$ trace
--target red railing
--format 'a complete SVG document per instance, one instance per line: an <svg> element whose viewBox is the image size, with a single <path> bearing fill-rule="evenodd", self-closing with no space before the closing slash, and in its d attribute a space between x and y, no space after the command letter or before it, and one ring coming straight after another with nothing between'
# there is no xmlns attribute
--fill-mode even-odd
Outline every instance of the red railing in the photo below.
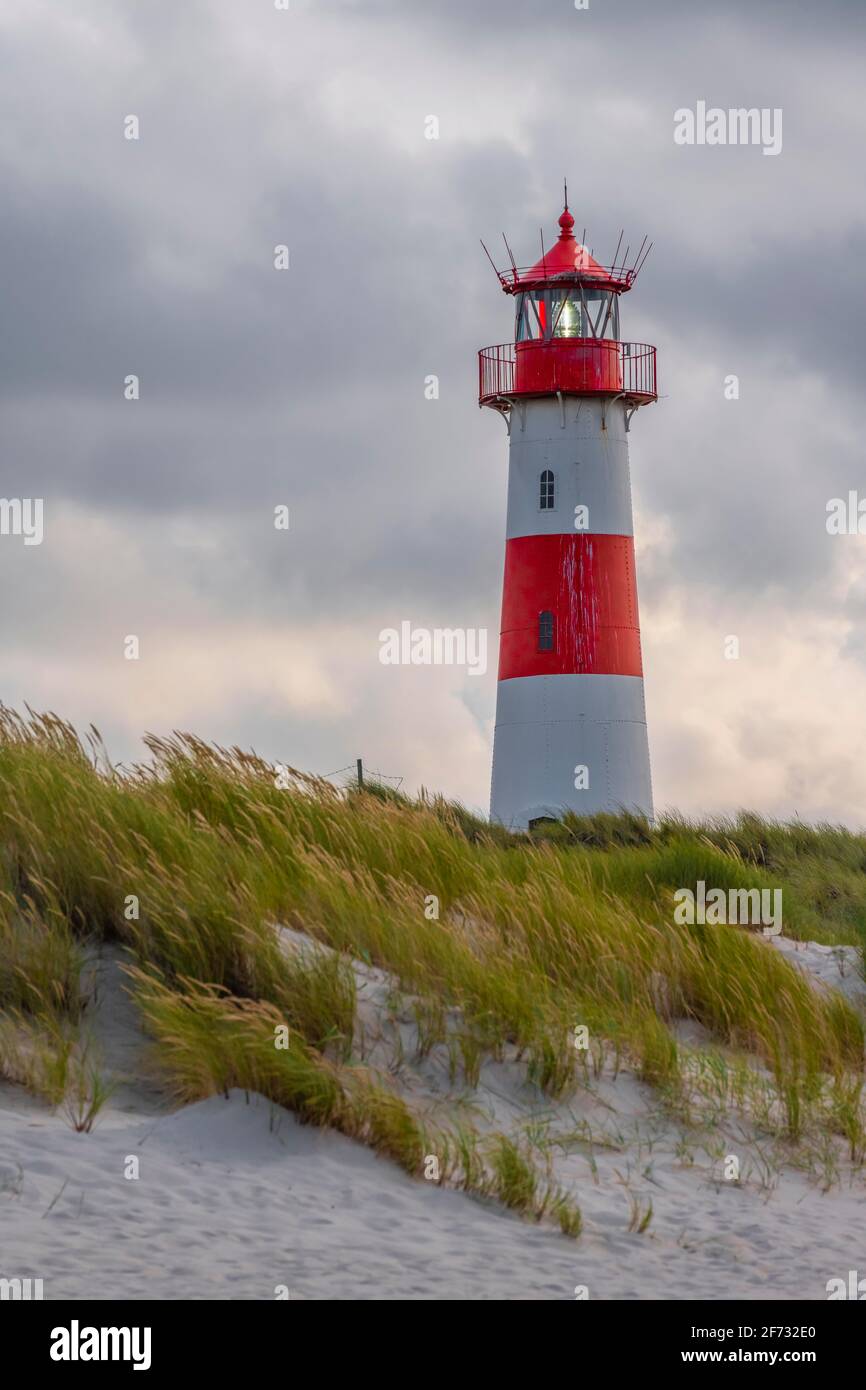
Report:
<svg viewBox="0 0 866 1390"><path fill-rule="evenodd" d="M642 404L657 399L656 374L656 349L651 345L592 339L554 339L547 341L530 340L517 344L512 342L482 349L479 353L479 404L493 404L497 398L555 393L624 395Z"/></svg>

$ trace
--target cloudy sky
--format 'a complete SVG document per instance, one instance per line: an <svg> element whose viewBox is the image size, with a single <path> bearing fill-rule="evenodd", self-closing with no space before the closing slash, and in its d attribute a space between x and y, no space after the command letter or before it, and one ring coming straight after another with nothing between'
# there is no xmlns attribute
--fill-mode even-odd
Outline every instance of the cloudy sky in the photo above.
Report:
<svg viewBox="0 0 866 1390"><path fill-rule="evenodd" d="M661 400L633 420L631 450L648 714L656 806L718 812L746 805L774 814L866 822L866 537L827 535L827 501L866 487L863 434L866 103L861 98L866 14L859 0L808 6L763 0L699 6L691 0L593 0L581 11L569 0L291 0L287 11L266 0L4 0L0 10L1 496L45 499L43 544L0 534L0 699L97 724L116 760L141 756L140 733L182 728L323 774L355 760L487 809L508 459L502 421L477 407L477 348L511 337L510 309L478 244L508 238L523 264L555 233L565 174L578 227L601 260L610 259L621 226L634 247L647 232L655 248L623 310L623 337L658 345ZM408 618L414 626L489 628L492 655L484 678L459 669L380 665L379 632ZM674 111L697 105L782 109L782 149L675 144ZM290 269L274 269L274 246L289 246ZM140 400L125 400L124 379L139 377ZM290 507L289 531L274 528L277 506ZM139 660L124 658L127 636L139 637ZM724 658L728 636L739 637L740 659ZM739 400L724 397L728 375L739 377ZM428 375L439 377L439 399L425 397ZM138 117L139 139L124 138L128 116Z"/></svg>

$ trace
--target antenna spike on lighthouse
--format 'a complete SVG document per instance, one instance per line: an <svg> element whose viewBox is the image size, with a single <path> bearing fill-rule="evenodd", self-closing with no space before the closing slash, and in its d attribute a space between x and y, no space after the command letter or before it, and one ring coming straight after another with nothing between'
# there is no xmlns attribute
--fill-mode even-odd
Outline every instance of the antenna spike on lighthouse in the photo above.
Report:
<svg viewBox="0 0 866 1390"><path fill-rule="evenodd" d="M634 273L636 268L638 260L639 260L647 241L647 236L645 235L637 253L635 259L632 269Z"/></svg>
<svg viewBox="0 0 866 1390"><path fill-rule="evenodd" d="M507 283L504 276L498 271L488 250L483 240L479 238L480 242L491 265L501 284L504 287Z"/></svg>
<svg viewBox="0 0 866 1390"><path fill-rule="evenodd" d="M565 210L569 210L568 202L567 179L564 178L564 204Z"/></svg>
<svg viewBox="0 0 866 1390"><path fill-rule="evenodd" d="M635 277L643 267L654 244L653 242L650 242L639 264L635 270Z"/></svg>

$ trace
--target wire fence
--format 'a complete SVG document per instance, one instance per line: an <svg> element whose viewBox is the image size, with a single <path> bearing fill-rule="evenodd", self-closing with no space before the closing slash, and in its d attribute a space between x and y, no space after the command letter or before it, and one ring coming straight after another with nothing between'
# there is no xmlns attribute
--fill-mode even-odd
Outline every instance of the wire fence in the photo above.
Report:
<svg viewBox="0 0 866 1390"><path fill-rule="evenodd" d="M370 769L360 759L355 762L327 774L321 774L322 780L335 781L335 785L346 788L363 786L367 782L381 785L394 784L394 790L399 790L402 785L404 777Z"/></svg>

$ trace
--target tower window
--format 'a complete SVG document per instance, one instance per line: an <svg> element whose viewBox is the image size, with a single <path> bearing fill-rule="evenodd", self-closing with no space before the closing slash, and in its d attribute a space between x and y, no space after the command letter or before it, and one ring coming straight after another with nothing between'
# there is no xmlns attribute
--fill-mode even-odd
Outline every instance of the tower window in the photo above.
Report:
<svg viewBox="0 0 866 1390"><path fill-rule="evenodd" d="M554 614L549 611L544 611L539 614L538 639L538 651L554 651Z"/></svg>
<svg viewBox="0 0 866 1390"><path fill-rule="evenodd" d="M540 500L539 504L541 510L549 510L554 509L555 501L555 484L553 471L549 469L544 469L540 475Z"/></svg>

